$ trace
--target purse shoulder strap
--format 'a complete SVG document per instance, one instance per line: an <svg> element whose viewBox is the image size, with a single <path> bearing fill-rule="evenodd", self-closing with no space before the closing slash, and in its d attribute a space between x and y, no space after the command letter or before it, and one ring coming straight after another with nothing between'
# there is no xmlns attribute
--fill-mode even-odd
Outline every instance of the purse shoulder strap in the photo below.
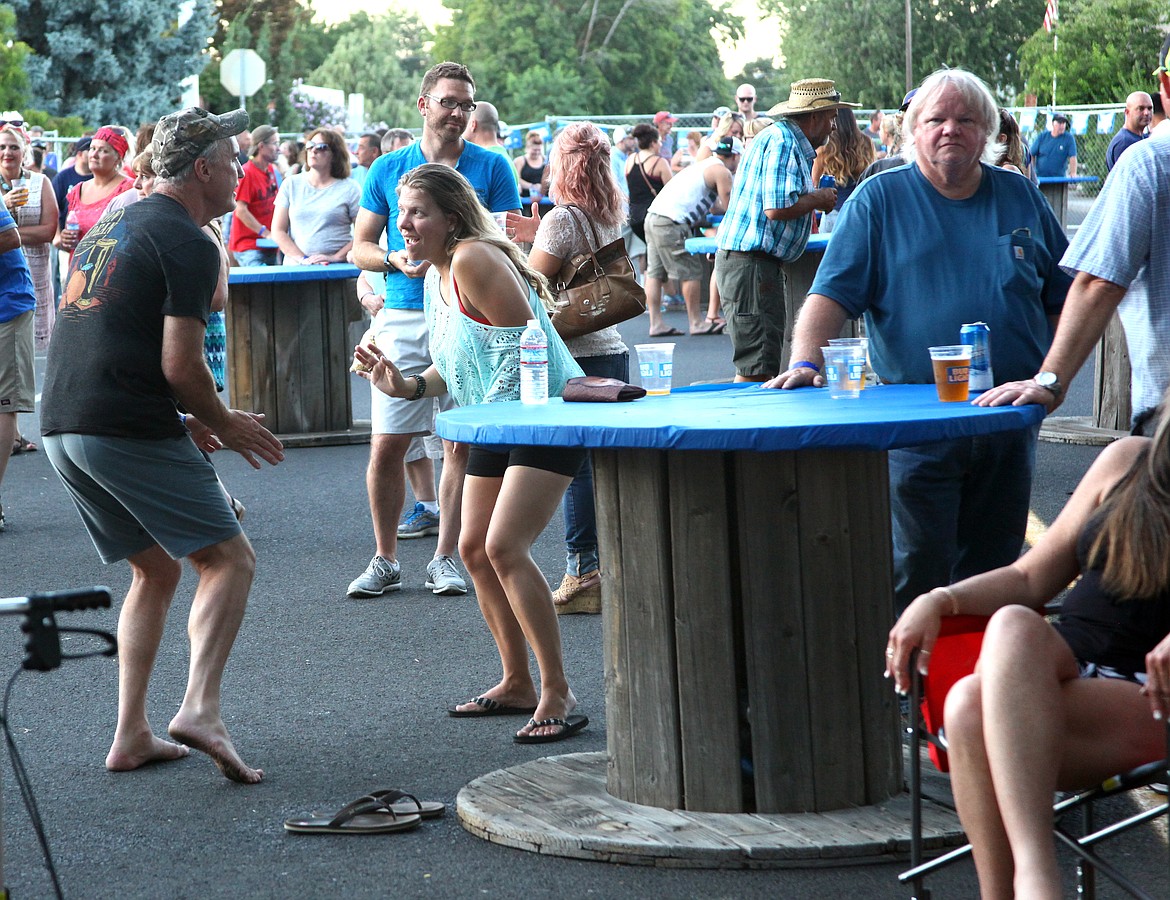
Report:
<svg viewBox="0 0 1170 900"><path fill-rule="evenodd" d="M588 215L575 204L565 204L565 207L584 237L588 252L595 257L597 252L600 248L600 240L594 224ZM581 224L578 214L584 218L589 227L589 233ZM592 235L592 240L590 240L590 232Z"/></svg>
<svg viewBox="0 0 1170 900"><path fill-rule="evenodd" d="M652 196L657 197L658 191L653 186L646 174L642 160L635 159L635 164L638 169L641 176L652 195Z"/></svg>

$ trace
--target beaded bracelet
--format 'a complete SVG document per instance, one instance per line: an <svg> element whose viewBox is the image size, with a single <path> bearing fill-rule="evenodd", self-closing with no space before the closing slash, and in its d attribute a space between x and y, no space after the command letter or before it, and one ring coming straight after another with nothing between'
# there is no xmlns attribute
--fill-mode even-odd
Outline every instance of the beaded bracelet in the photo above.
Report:
<svg viewBox="0 0 1170 900"><path fill-rule="evenodd" d="M959 615L959 606L957 597L949 587L943 586L935 587L934 591L942 593L945 596L951 600L951 610L950 615L955 616Z"/></svg>
<svg viewBox="0 0 1170 900"><path fill-rule="evenodd" d="M409 401L416 401L422 398L425 394L427 385L424 376L417 374L409 376L416 380L416 389L414 394L406 399Z"/></svg>

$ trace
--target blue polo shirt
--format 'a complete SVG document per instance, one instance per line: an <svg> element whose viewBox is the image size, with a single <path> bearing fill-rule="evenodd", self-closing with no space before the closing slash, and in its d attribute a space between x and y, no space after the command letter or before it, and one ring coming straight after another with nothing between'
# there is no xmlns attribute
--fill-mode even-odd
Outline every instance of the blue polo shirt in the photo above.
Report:
<svg viewBox="0 0 1170 900"><path fill-rule="evenodd" d="M35 308L36 297L24 252L19 248L15 248L0 255L0 322L7 322ZM16 222L5 207L0 203L0 233L17 229Z"/></svg>
<svg viewBox="0 0 1170 900"><path fill-rule="evenodd" d="M810 291L838 302L851 317L865 316L872 364L880 379L894 383L933 383L928 346L957 343L962 324L982 320L990 325L992 363L996 383L1029 378L1037 371L1051 343L1049 316L1059 314L1072 279L1058 264L1068 242L1046 200L1029 180L1014 172L983 165L981 184L973 196L959 201L945 198L912 163L862 181L842 210Z"/></svg>
<svg viewBox="0 0 1170 900"><path fill-rule="evenodd" d="M1052 135L1049 130L1040 133L1032 143L1031 151L1035 158L1035 169L1038 177L1059 177L1066 176L1068 171L1068 160L1077 158L1077 148L1074 136L1067 131L1058 137Z"/></svg>
<svg viewBox="0 0 1170 900"><path fill-rule="evenodd" d="M375 214L387 217L386 237L388 250L401 250L406 246L396 225L398 203L396 189L399 181L404 174L428 162L421 151L421 143L416 141L409 146L377 158L370 167L364 183L361 207ZM513 167L499 154L464 141L463 150L455 168L471 183L484 207L493 213L519 209L521 205ZM423 278L410 278L395 269L386 273L385 308L423 310Z"/></svg>

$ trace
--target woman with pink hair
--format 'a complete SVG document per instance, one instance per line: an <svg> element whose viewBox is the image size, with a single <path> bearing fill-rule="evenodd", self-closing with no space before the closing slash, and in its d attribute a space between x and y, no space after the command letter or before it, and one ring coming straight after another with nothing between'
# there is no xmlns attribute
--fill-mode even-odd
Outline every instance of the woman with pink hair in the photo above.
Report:
<svg viewBox="0 0 1170 900"><path fill-rule="evenodd" d="M623 196L612 170L609 138L589 121L567 125L556 137L550 159L550 195L558 205L540 220L528 261L532 267L551 279L559 272L564 261L589 250L597 250L620 238L625 218ZM587 458L566 493L563 503L567 560L566 574L553 595L558 614L600 613L600 573L594 512L592 471ZM565 341L566 346L587 375L598 375L628 380L629 351L615 326Z"/></svg>

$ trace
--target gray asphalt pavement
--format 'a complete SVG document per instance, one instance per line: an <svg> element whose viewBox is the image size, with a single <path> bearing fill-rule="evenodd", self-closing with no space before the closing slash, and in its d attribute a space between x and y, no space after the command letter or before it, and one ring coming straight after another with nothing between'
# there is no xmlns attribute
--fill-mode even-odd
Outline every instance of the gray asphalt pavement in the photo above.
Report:
<svg viewBox="0 0 1170 900"><path fill-rule="evenodd" d="M373 551L364 485L365 445L291 450L282 466L255 472L231 452L216 455L224 482L248 507L245 527L259 557L248 613L226 673L223 715L245 760L267 772L263 784L246 788L224 781L204 755L131 773L110 774L102 766L115 720L116 662L106 658L70 661L52 673L23 673L12 690L9 719L34 791L66 896L75 898L576 897L907 897L895 882L896 864L757 872L656 869L564 859L495 846L463 832L453 813L407 834L366 838L286 835L280 823L287 817L312 810L332 811L371 789L396 787L452 804L459 789L478 775L543 755L606 749L600 616L571 617L561 621L568 672L591 725L582 735L552 748L514 745L511 719L452 720L444 710L496 683L499 663L473 597L436 597L422 587L433 538L401 543L405 589L377 600L346 601L345 585L363 569ZM102 566L42 452L14 457L2 489L11 527L0 538L0 596L95 584L110 585L117 601L113 610L59 616L61 626L115 628L118 603L130 580L126 564ZM6 882L16 898L48 898L52 892L32 831L5 763L3 847ZM151 687L150 710L155 730L162 733L181 700L186 677L187 645L184 624L194 585L188 571L176 598ZM1033 506L1049 522L1095 454L1093 448L1043 445ZM722 336L676 338L675 383L730 376L729 341ZM536 544L537 559L554 585L564 571L559 516ZM17 670L23 653L18 619L0 620L0 673ZM970 897L977 893L972 869L962 866L934 881L938 897ZM630 345L647 337L645 317L622 328ZM79 652L93 644L80 635L63 635L65 652ZM1155 850L1140 847L1129 856L1141 868L1152 868ZM1083 413L1086 383L1081 379L1066 412ZM21 417L26 435L37 436L36 417ZM667 319L685 330L684 316L672 312Z"/></svg>

